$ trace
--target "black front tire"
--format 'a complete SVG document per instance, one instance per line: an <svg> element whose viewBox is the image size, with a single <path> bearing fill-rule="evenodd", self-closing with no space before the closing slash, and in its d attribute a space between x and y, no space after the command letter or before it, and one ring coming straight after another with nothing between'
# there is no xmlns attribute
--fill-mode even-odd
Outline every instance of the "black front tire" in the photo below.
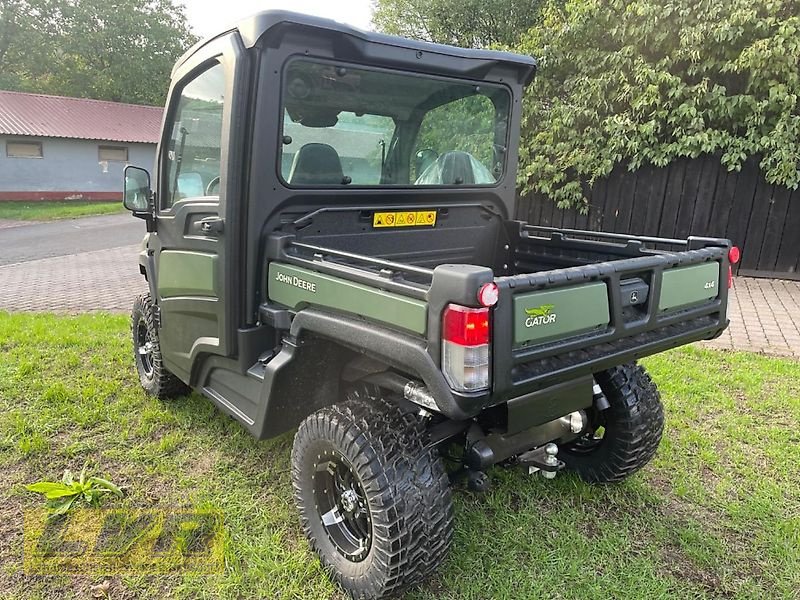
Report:
<svg viewBox="0 0 800 600"><path fill-rule="evenodd" d="M161 353L158 331L155 321L153 305L150 294L141 294L135 299L132 310L131 319L132 339L136 369L142 386L146 392L155 397L164 400L186 395L192 390L187 386L164 366Z"/></svg>
<svg viewBox="0 0 800 600"><path fill-rule="evenodd" d="M576 471L583 480L592 483L610 483L622 481L644 467L654 456L661 440L664 424L664 411L657 388L643 367L635 364L629 364L616 367L596 374L594 378L611 406L599 412L594 409L589 411L590 429L587 434L570 444L561 447L559 455L569 469Z"/></svg>
<svg viewBox="0 0 800 600"><path fill-rule="evenodd" d="M419 416L385 399L376 388L365 386L349 393L345 402L324 408L311 415L301 424L295 437L292 455L292 475L294 491L302 526L311 546L334 581L355 599L372 599L393 596L420 582L442 563L452 540L453 507L449 481L441 458L436 450L425 446L425 427Z"/></svg>

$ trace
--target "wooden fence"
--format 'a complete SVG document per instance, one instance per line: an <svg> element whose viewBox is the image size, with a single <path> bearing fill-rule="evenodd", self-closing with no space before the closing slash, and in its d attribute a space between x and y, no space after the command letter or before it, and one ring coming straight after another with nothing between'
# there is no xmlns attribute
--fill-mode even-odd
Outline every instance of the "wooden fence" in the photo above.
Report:
<svg viewBox="0 0 800 600"><path fill-rule="evenodd" d="M800 279L800 189L794 191L778 185L769 184L761 175L756 161L747 162L740 172L728 172L720 163L717 157L705 156L696 159L680 159L663 168L645 166L633 173L621 168L615 169L609 177L597 182L591 192L589 213L584 216L574 209L560 210L550 200L535 196L519 197L517 217L531 223L559 227L657 236L681 239L691 235L729 238L742 249L742 258L739 268L739 275Z"/></svg>

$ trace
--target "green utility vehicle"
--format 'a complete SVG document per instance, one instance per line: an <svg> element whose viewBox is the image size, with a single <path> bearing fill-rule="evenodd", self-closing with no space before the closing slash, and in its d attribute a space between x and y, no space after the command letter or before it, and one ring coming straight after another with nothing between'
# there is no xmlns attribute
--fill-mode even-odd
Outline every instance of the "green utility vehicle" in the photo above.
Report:
<svg viewBox="0 0 800 600"><path fill-rule="evenodd" d="M138 263L150 290L134 302L132 321L135 361L143 387L163 399L198 390L260 440L297 428L292 454L292 480L303 529L326 570L354 598L379 598L399 593L438 568L451 544L453 525L451 483L461 480L473 489L484 489L491 465L517 466L551 477L564 466L591 482L618 482L650 461L662 436L663 411L655 385L635 360L670 348L717 336L725 329L730 266L738 251L725 239L666 239L550 228L513 220L522 95L537 66L532 58L499 52L461 49L362 32L328 20L275 11L262 13L190 49L174 68L152 186L146 170L126 168L125 205L148 224Z"/></svg>

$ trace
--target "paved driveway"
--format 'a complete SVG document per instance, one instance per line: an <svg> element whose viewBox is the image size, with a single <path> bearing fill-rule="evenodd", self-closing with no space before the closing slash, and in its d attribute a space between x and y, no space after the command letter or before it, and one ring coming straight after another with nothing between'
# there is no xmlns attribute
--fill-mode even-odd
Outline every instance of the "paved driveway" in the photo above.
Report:
<svg viewBox="0 0 800 600"><path fill-rule="evenodd" d="M704 344L710 347L760 352L771 355L788 356L800 359L800 281L745 278L736 277L729 301L729 318L732 324L720 337Z"/></svg>
<svg viewBox="0 0 800 600"><path fill-rule="evenodd" d="M0 229L0 310L19 311L54 311L65 312L114 311L127 312L135 295L146 289L146 285L138 270L137 254L144 231L144 223L128 214L121 214L24 225Z"/></svg>
<svg viewBox="0 0 800 600"><path fill-rule="evenodd" d="M26 225L0 229L0 310L17 311L51 311L72 313L95 311L127 312L134 296L147 288L138 270L137 254L144 231L144 222L123 214ZM709 347L753 351L800 358L800 282L758 279L736 278L729 302L731 326L719 339L701 343Z"/></svg>

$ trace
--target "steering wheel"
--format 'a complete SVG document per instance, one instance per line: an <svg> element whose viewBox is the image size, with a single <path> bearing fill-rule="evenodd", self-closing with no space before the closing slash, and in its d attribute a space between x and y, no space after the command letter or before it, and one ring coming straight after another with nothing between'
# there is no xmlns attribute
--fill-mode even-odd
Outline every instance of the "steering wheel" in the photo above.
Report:
<svg viewBox="0 0 800 600"><path fill-rule="evenodd" d="M220 176L216 176L209 182L206 188L205 193L206 196L210 196L214 195L213 192L215 187L219 187L220 180ZM218 189L217 192L218 195Z"/></svg>

